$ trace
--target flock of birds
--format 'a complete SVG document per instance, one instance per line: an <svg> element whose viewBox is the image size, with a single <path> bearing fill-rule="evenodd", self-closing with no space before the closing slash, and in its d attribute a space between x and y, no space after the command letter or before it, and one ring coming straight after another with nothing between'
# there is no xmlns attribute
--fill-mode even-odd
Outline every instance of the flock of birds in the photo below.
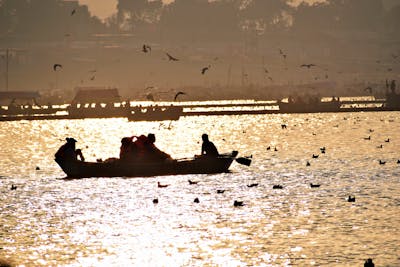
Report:
<svg viewBox="0 0 400 267"><path fill-rule="evenodd" d="M245 206L245 205L244 201L236 200L234 200L233 205L235 207L240 207ZM158 181L157 183L157 187L160 188L166 188L170 186L170 184L163 184ZM276 184L272 186L272 189L281 189L285 188L283 186L279 184ZM199 184L199 181L195 181L188 179L189 186L190 185L195 185ZM252 184L247 184L247 187L250 188L259 186L259 183L250 183ZM319 188L320 186L320 184L315 184L311 183L309 184L311 188ZM216 192L217 194L221 194L225 193L226 190L224 189L217 189ZM159 203L159 199L158 198L154 198L152 202L155 204L157 204ZM200 201L198 197L196 197L193 202L196 203L200 203Z"/></svg>

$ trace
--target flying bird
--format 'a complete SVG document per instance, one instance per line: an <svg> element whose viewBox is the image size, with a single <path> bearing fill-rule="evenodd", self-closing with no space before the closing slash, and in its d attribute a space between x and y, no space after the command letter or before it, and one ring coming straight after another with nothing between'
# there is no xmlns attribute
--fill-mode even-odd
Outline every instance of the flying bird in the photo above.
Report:
<svg viewBox="0 0 400 267"><path fill-rule="evenodd" d="M263 68L265 73L269 73L268 69L264 67L265 68Z"/></svg>
<svg viewBox="0 0 400 267"><path fill-rule="evenodd" d="M201 73L203 75L204 75L206 71L210 69L211 66L209 64L209 66L202 68Z"/></svg>
<svg viewBox="0 0 400 267"><path fill-rule="evenodd" d="M148 45L144 44L142 47L142 52L146 53L151 52L151 47Z"/></svg>
<svg viewBox="0 0 400 267"><path fill-rule="evenodd" d="M73 9L71 12L71 16L72 16L76 13L76 9Z"/></svg>
<svg viewBox="0 0 400 267"><path fill-rule="evenodd" d="M364 91L369 91L370 94L372 94L372 90L374 90L369 86L365 88Z"/></svg>
<svg viewBox="0 0 400 267"><path fill-rule="evenodd" d="M62 68L62 65L60 64L54 64L53 66L53 70L56 71L57 71L57 68Z"/></svg>
<svg viewBox="0 0 400 267"><path fill-rule="evenodd" d="M314 66L317 66L314 64L303 64L299 67L307 67L309 69Z"/></svg>
<svg viewBox="0 0 400 267"><path fill-rule="evenodd" d="M176 93L174 97L174 101L176 101L179 95L184 95L187 93L180 91Z"/></svg>
<svg viewBox="0 0 400 267"><path fill-rule="evenodd" d="M168 56L168 60L171 61L179 61L179 59L172 56L168 53L165 54Z"/></svg>
<svg viewBox="0 0 400 267"><path fill-rule="evenodd" d="M155 101L154 98L154 96L150 93L149 92L146 96L146 99L150 101Z"/></svg>

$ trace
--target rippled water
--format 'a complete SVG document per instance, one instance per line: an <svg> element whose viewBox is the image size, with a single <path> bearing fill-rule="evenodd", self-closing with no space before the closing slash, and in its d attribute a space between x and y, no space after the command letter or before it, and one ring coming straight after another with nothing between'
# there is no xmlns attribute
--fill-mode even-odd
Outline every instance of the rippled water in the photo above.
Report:
<svg viewBox="0 0 400 267"><path fill-rule="evenodd" d="M377 113L316 114L202 117L186 117L170 124L151 122L129 122L124 119L101 119L85 120L0 122L1 149L0 154L0 257L24 266L362 266L366 258L373 258L376 266L400 266L400 163L400 112L381 112ZM205 131L221 151L239 150L241 155L253 155L253 163L249 168L235 163L231 166L232 173L212 175L194 175L141 178L93 178L77 180L61 180L65 175L53 160L54 153L68 135L75 137L88 160L118 156L121 137L149 132L157 134L157 146L177 158L188 157L200 152L200 137ZM233 207L233 200L244 201L245 207ZM356 203L347 202L348 195L356 195ZM157 188L157 181L171 185L166 188ZM282 190L272 189L273 184L282 184ZM321 188L310 188L309 183L321 184ZM189 185L188 179L199 181L198 185ZM326 154L321 154L320 147L326 147ZM246 187L251 183L259 183L257 187ZM225 189L224 194L217 194L217 189ZM9 190L12 184L18 185L16 190ZM379 159L386 161L386 165L379 165ZM151 203L154 198L160 199L158 204ZM319 154L319 158L313 159L311 154ZM286 124L288 129L282 129L281 124ZM197 197L201 203L192 202ZM312 166L305 166L308 160Z"/></svg>

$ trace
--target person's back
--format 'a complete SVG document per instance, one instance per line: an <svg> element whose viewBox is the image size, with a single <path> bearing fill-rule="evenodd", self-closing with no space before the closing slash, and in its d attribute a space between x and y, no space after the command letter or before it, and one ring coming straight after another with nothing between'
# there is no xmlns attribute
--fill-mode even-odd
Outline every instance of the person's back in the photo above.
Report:
<svg viewBox="0 0 400 267"><path fill-rule="evenodd" d="M372 260L371 258L370 258L366 260L364 264L364 267L374 267L375 265Z"/></svg>
<svg viewBox="0 0 400 267"><path fill-rule="evenodd" d="M145 149L145 159L149 161L164 161L167 159L171 159L171 156L157 148L154 143L155 143L156 139L155 140L155 135L150 133L151 134L148 134L146 142L144 143Z"/></svg>
<svg viewBox="0 0 400 267"><path fill-rule="evenodd" d="M209 142L208 136L207 134L203 134L202 137L203 142L202 146L201 155L209 156L214 157L220 156L219 155L218 151L215 145L210 141Z"/></svg>
<svg viewBox="0 0 400 267"><path fill-rule="evenodd" d="M55 155L55 158L58 160L77 160L77 155L75 150L75 146L76 140L73 138L66 138L66 140L67 142L59 148Z"/></svg>

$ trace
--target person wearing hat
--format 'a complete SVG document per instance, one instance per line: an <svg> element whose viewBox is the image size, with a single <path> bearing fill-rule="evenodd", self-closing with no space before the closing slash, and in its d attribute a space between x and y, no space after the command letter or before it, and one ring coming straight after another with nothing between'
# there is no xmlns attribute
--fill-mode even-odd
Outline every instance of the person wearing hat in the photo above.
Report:
<svg viewBox="0 0 400 267"><path fill-rule="evenodd" d="M209 141L208 135L207 134L203 134L202 137L203 142L202 144L201 155L203 156L214 157L218 157L219 155L218 151L216 147L213 143L214 142Z"/></svg>
<svg viewBox="0 0 400 267"><path fill-rule="evenodd" d="M78 155L79 156L81 161L84 161L84 158L82 153L80 149L77 150L76 147L76 143L77 141L73 138L68 138L67 136L66 141L66 143L59 148L55 155L56 160L77 160Z"/></svg>

